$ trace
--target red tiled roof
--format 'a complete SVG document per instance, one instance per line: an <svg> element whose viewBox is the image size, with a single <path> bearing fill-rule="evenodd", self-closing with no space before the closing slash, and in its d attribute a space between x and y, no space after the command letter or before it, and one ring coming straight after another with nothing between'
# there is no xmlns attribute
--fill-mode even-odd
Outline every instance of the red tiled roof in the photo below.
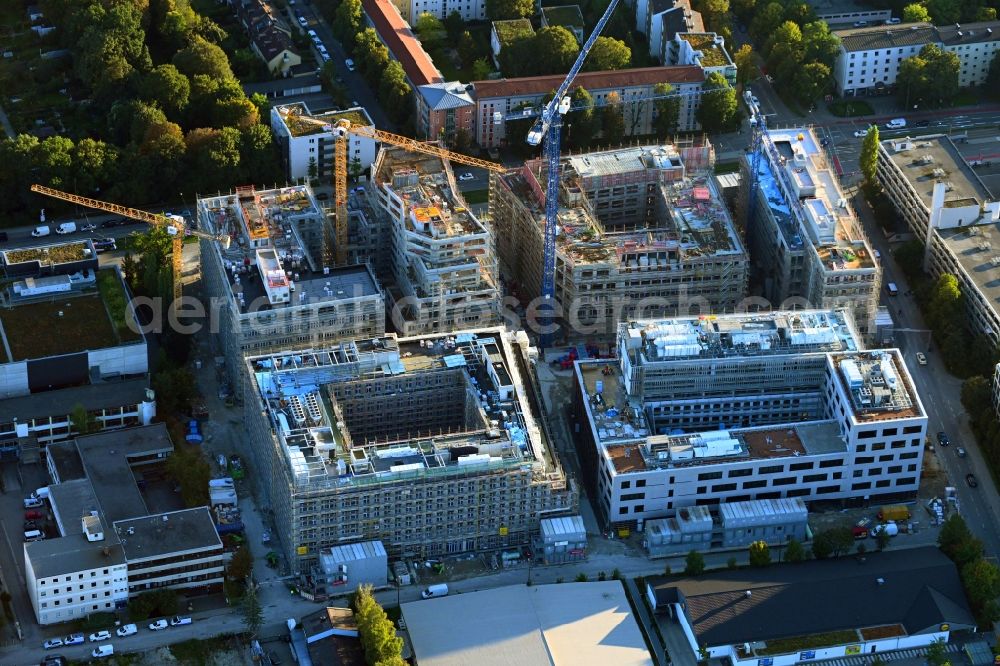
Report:
<svg viewBox="0 0 1000 666"><path fill-rule="evenodd" d="M570 88L583 87L589 91L607 89L634 87L659 83L682 84L702 83L704 79L703 69L696 66L666 66L608 71L588 72L579 73ZM482 81L473 82L476 99L506 97L537 94L544 94L556 89L565 77L564 73L555 75Z"/></svg>
<svg viewBox="0 0 1000 666"><path fill-rule="evenodd" d="M433 83L439 83L445 81L440 73L392 2L388 0L362 0L363 10L370 20L379 36L394 58L399 61L413 87Z"/></svg>

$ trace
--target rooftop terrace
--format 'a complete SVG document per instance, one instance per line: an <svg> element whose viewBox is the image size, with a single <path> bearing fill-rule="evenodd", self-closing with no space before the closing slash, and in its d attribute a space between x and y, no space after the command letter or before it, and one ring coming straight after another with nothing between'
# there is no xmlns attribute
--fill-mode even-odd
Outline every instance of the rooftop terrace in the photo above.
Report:
<svg viewBox="0 0 1000 666"><path fill-rule="evenodd" d="M118 273L111 269L104 269L88 280L68 281L73 290L55 292L22 300L17 303L0 306L0 357L6 361L20 361L108 348L141 340L141 336L129 328L126 322L128 298Z"/></svg>
<svg viewBox="0 0 1000 666"><path fill-rule="evenodd" d="M523 18L522 19L504 20L494 21L492 24L502 47L510 44L518 39L532 36L535 32L529 19Z"/></svg>
<svg viewBox="0 0 1000 666"><path fill-rule="evenodd" d="M22 248L3 250L1 254L5 265L10 265L28 262L37 262L43 266L47 266L80 261L94 257L93 245L88 241L82 241L39 246L28 248Z"/></svg>
<svg viewBox="0 0 1000 666"><path fill-rule="evenodd" d="M882 140L882 146L885 152L910 183L925 206L930 210L934 187L937 182L946 182L949 188L945 195L945 207L962 206L985 203L994 199L979 177L962 156L950 138L944 134Z"/></svg>
<svg viewBox="0 0 1000 666"><path fill-rule="evenodd" d="M722 47L715 42L715 35L702 33L678 33L678 37L690 44L693 50L701 52L702 56L701 63L705 68L720 67L732 64L728 55Z"/></svg>
<svg viewBox="0 0 1000 666"><path fill-rule="evenodd" d="M559 25L568 27L581 29L585 27L584 19L581 11L579 5L561 5L563 6L543 7L542 11L549 26Z"/></svg>
<svg viewBox="0 0 1000 666"><path fill-rule="evenodd" d="M307 106L301 102L277 106L277 112L293 137L299 137L331 132L337 121L342 120L348 120L352 125L363 126L372 126L373 122L368 116L366 111L360 107L337 111L332 111L319 114L311 114Z"/></svg>
<svg viewBox="0 0 1000 666"><path fill-rule="evenodd" d="M827 270L873 270L877 267L860 225L842 191L837 177L811 128L790 128L769 131L773 152L760 162L759 181L761 190L788 245L794 250L802 249L807 242L814 248Z"/></svg>
<svg viewBox="0 0 1000 666"><path fill-rule="evenodd" d="M500 332L487 330L440 337L396 340L393 336L345 344L327 351L274 355L247 360L268 413L279 445L284 449L297 485L345 485L392 482L424 475L522 464L535 460L540 436L532 415L525 412L520 377ZM426 415L424 433L412 421L393 417L399 410L394 406L405 395L421 403L440 405L439 413ZM373 404L385 418L368 418ZM434 372L435 378L417 383L415 377Z"/></svg>

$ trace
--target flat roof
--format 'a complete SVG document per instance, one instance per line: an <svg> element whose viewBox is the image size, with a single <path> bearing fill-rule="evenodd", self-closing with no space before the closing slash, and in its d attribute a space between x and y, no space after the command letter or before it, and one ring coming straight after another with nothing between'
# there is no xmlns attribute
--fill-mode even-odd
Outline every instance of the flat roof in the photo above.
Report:
<svg viewBox="0 0 1000 666"><path fill-rule="evenodd" d="M916 46L921 47L925 44L938 41L936 29L929 23L905 23L890 26L880 25L834 31L845 51L850 52L875 50L895 48L906 46Z"/></svg>
<svg viewBox="0 0 1000 666"><path fill-rule="evenodd" d="M4 264L9 266L22 263L37 262L42 266L49 266L83 261L94 257L94 250L91 241L71 241L23 248L13 248L0 251Z"/></svg>
<svg viewBox="0 0 1000 666"><path fill-rule="evenodd" d="M501 46L507 46L512 42L520 38L529 37L535 34L531 21L525 18L520 19L498 20L492 22L492 28L496 34Z"/></svg>
<svg viewBox="0 0 1000 666"><path fill-rule="evenodd" d="M207 506L183 510L146 516L114 522L114 530L121 543L127 561L132 562L161 556L165 554L181 553L217 547L221 548L221 541Z"/></svg>
<svg viewBox="0 0 1000 666"><path fill-rule="evenodd" d="M9 348L8 360L19 361L107 348L141 341L141 336L126 327L123 319L117 325L109 311L117 305L122 308L121 317L125 318L128 296L118 273L111 269L103 269L97 273L98 283L69 291L35 298L30 302L22 302L8 308L0 308L0 325L3 331L2 347ZM114 297L114 303L109 303L107 297Z"/></svg>
<svg viewBox="0 0 1000 666"><path fill-rule="evenodd" d="M885 155L889 157L913 188L928 211L931 206L934 186L938 182L948 182L951 189L945 193L945 205L967 205L992 201L993 197L974 170L970 167L950 138L942 134L882 140L881 144Z"/></svg>
<svg viewBox="0 0 1000 666"><path fill-rule="evenodd" d="M148 515L148 511L129 464L129 457L150 456L155 460L158 453L169 455L174 452L165 423L157 423L147 426L111 431L79 437L75 440L86 470L107 521L112 524L120 520Z"/></svg>
<svg viewBox="0 0 1000 666"><path fill-rule="evenodd" d="M353 107L343 110L335 110L316 114L311 112L306 103L302 102L294 102L287 104L280 104L275 107L276 111L290 133L296 137L332 132L334 124L340 120L347 120L354 126L362 126L371 127L375 125L363 107Z"/></svg>
<svg viewBox="0 0 1000 666"><path fill-rule="evenodd" d="M586 25L579 5L572 4L570 5L564 5L548 7L543 7L541 11L546 21L550 25L559 25L582 29Z"/></svg>
<svg viewBox="0 0 1000 666"><path fill-rule="evenodd" d="M935 231L955 257L965 273L974 284L989 307L996 312L1000 312L1000 258L1000 229L996 223L952 228L937 228Z"/></svg>
<svg viewBox="0 0 1000 666"><path fill-rule="evenodd" d="M402 604L401 608L413 646L415 658L423 666L547 666L551 665L598 666L645 666L653 663L620 581L530 586L518 585Z"/></svg>
<svg viewBox="0 0 1000 666"><path fill-rule="evenodd" d="M55 468L60 481L57 485L62 486L67 483L86 478L85 470L75 440L70 439L58 442L50 443L46 448L46 455Z"/></svg>
<svg viewBox="0 0 1000 666"><path fill-rule="evenodd" d="M30 562L36 578L46 578L88 570L125 564L124 552L120 544L113 539L106 539L102 541L90 542L81 534L33 542L25 543L24 550Z"/></svg>
<svg viewBox="0 0 1000 666"><path fill-rule="evenodd" d="M83 516L93 511L100 511L100 507L91 482L86 477L49 485L50 502L59 517L64 536L83 533L81 520Z"/></svg>
<svg viewBox="0 0 1000 666"><path fill-rule="evenodd" d="M720 67L733 64L724 47L720 44L716 43L716 37L715 33L688 33L677 33L677 37L688 43L694 51L700 51L703 55L703 59L701 63L704 67Z"/></svg>
<svg viewBox="0 0 1000 666"><path fill-rule="evenodd" d="M151 385L147 377L140 377L47 391L43 395L35 394L0 400L0 423L10 422L16 419L21 422L37 418L68 415L76 406L81 405L88 411L138 404L147 400L147 391Z"/></svg>

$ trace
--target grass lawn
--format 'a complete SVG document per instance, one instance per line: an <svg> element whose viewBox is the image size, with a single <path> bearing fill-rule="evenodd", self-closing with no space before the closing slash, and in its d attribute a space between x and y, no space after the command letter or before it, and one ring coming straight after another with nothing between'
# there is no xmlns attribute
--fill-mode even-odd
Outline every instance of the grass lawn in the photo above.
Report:
<svg viewBox="0 0 1000 666"><path fill-rule="evenodd" d="M725 162L716 164L713 171L717 174L737 173L740 169L740 162Z"/></svg>
<svg viewBox="0 0 1000 666"><path fill-rule="evenodd" d="M835 115L841 117L853 117L873 114L874 110L868 103L862 100L837 100L826 105L830 112Z"/></svg>
<svg viewBox="0 0 1000 666"><path fill-rule="evenodd" d="M979 95L974 90L966 89L961 89L951 101L951 107L973 105L980 103Z"/></svg>
<svg viewBox="0 0 1000 666"><path fill-rule="evenodd" d="M765 648L756 650L757 656L764 656L797 652L804 650L855 642L858 641L858 632L854 630L835 631L808 635L768 641Z"/></svg>
<svg viewBox="0 0 1000 666"><path fill-rule="evenodd" d="M488 203L489 192L488 188L484 189L466 191L461 193L463 199L470 205Z"/></svg>
<svg viewBox="0 0 1000 666"><path fill-rule="evenodd" d="M103 300L96 294L81 296L67 296L55 297L52 301L18 306L11 309L0 310L0 321L15 360L20 360L99 349L117 344L117 336L107 314Z"/></svg>
<svg viewBox="0 0 1000 666"><path fill-rule="evenodd" d="M107 307L108 312L117 333L120 342L126 342L138 340L142 337L128 326L128 299L125 289L114 270L106 269L98 272L97 279L99 291Z"/></svg>

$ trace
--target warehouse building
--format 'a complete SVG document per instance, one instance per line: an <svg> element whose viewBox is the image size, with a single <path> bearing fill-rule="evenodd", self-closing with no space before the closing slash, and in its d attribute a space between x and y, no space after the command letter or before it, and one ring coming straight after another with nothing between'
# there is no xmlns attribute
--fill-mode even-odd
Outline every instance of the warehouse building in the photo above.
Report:
<svg viewBox="0 0 1000 666"><path fill-rule="evenodd" d="M837 174L818 138L810 127L769 131L760 161L755 200L749 201L749 190L743 193L743 212L751 218L746 226L752 259L751 280L773 309L822 308L850 308L858 330L866 340L874 334L881 279L881 269L874 256L862 226L840 187ZM754 155L747 153L742 163L742 184L746 191L750 186Z"/></svg>
<svg viewBox="0 0 1000 666"><path fill-rule="evenodd" d="M641 528L646 519L674 517L682 508L767 499L800 498L805 500L879 501L913 496L918 487L928 420L901 355L895 348L865 351L846 311L801 311L633 322L619 325L618 362L580 361L575 364L578 446L584 475L606 524L624 529Z"/></svg>
<svg viewBox="0 0 1000 666"><path fill-rule="evenodd" d="M228 195L198 199L198 219L200 228L231 239L230 243L202 240L202 273L212 305L208 324L218 333L230 380L234 382L239 397L245 355L323 346L339 340L379 336L385 331L385 305L382 290L370 269L362 264L329 269L325 248L332 234L329 221L307 185L259 191L249 187Z"/></svg>
<svg viewBox="0 0 1000 666"><path fill-rule="evenodd" d="M561 170L559 224L556 249L555 298L561 306L564 335L613 340L619 322L634 318L732 311L746 294L749 257L711 177L715 151L707 139L699 138L671 144L623 148L563 157ZM544 248L546 166L544 160L534 160L497 178L491 208L503 270L525 304L541 294Z"/></svg>
<svg viewBox="0 0 1000 666"><path fill-rule="evenodd" d="M494 325L500 322L501 294L493 235L468 207L458 189L455 175L446 159L412 153L398 148L382 148L373 171L373 184L368 191L368 200L384 237L391 238L392 276L385 279L393 326L404 336L440 333Z"/></svg>
<svg viewBox="0 0 1000 666"><path fill-rule="evenodd" d="M916 237L922 240L926 249L924 269L934 277L948 272L958 279L969 315L969 322L974 330L988 335L995 343L1000 339L1000 315L997 310L1000 287L994 277L1000 263L1000 235L996 224L1000 219L1000 201L993 197L969 163L964 159L950 138L944 134L891 139L880 142L877 177L887 196Z"/></svg>
<svg viewBox="0 0 1000 666"><path fill-rule="evenodd" d="M543 518L574 513L578 505L576 490L556 461L540 418L538 398L529 367L527 338L495 328L438 337L398 338L393 336L350 342L309 352L288 352L249 358L245 417L259 491L272 508L281 545L294 571L309 573L327 549L351 542L381 540L388 557L434 557L457 553L496 550L528 544Z"/></svg>

